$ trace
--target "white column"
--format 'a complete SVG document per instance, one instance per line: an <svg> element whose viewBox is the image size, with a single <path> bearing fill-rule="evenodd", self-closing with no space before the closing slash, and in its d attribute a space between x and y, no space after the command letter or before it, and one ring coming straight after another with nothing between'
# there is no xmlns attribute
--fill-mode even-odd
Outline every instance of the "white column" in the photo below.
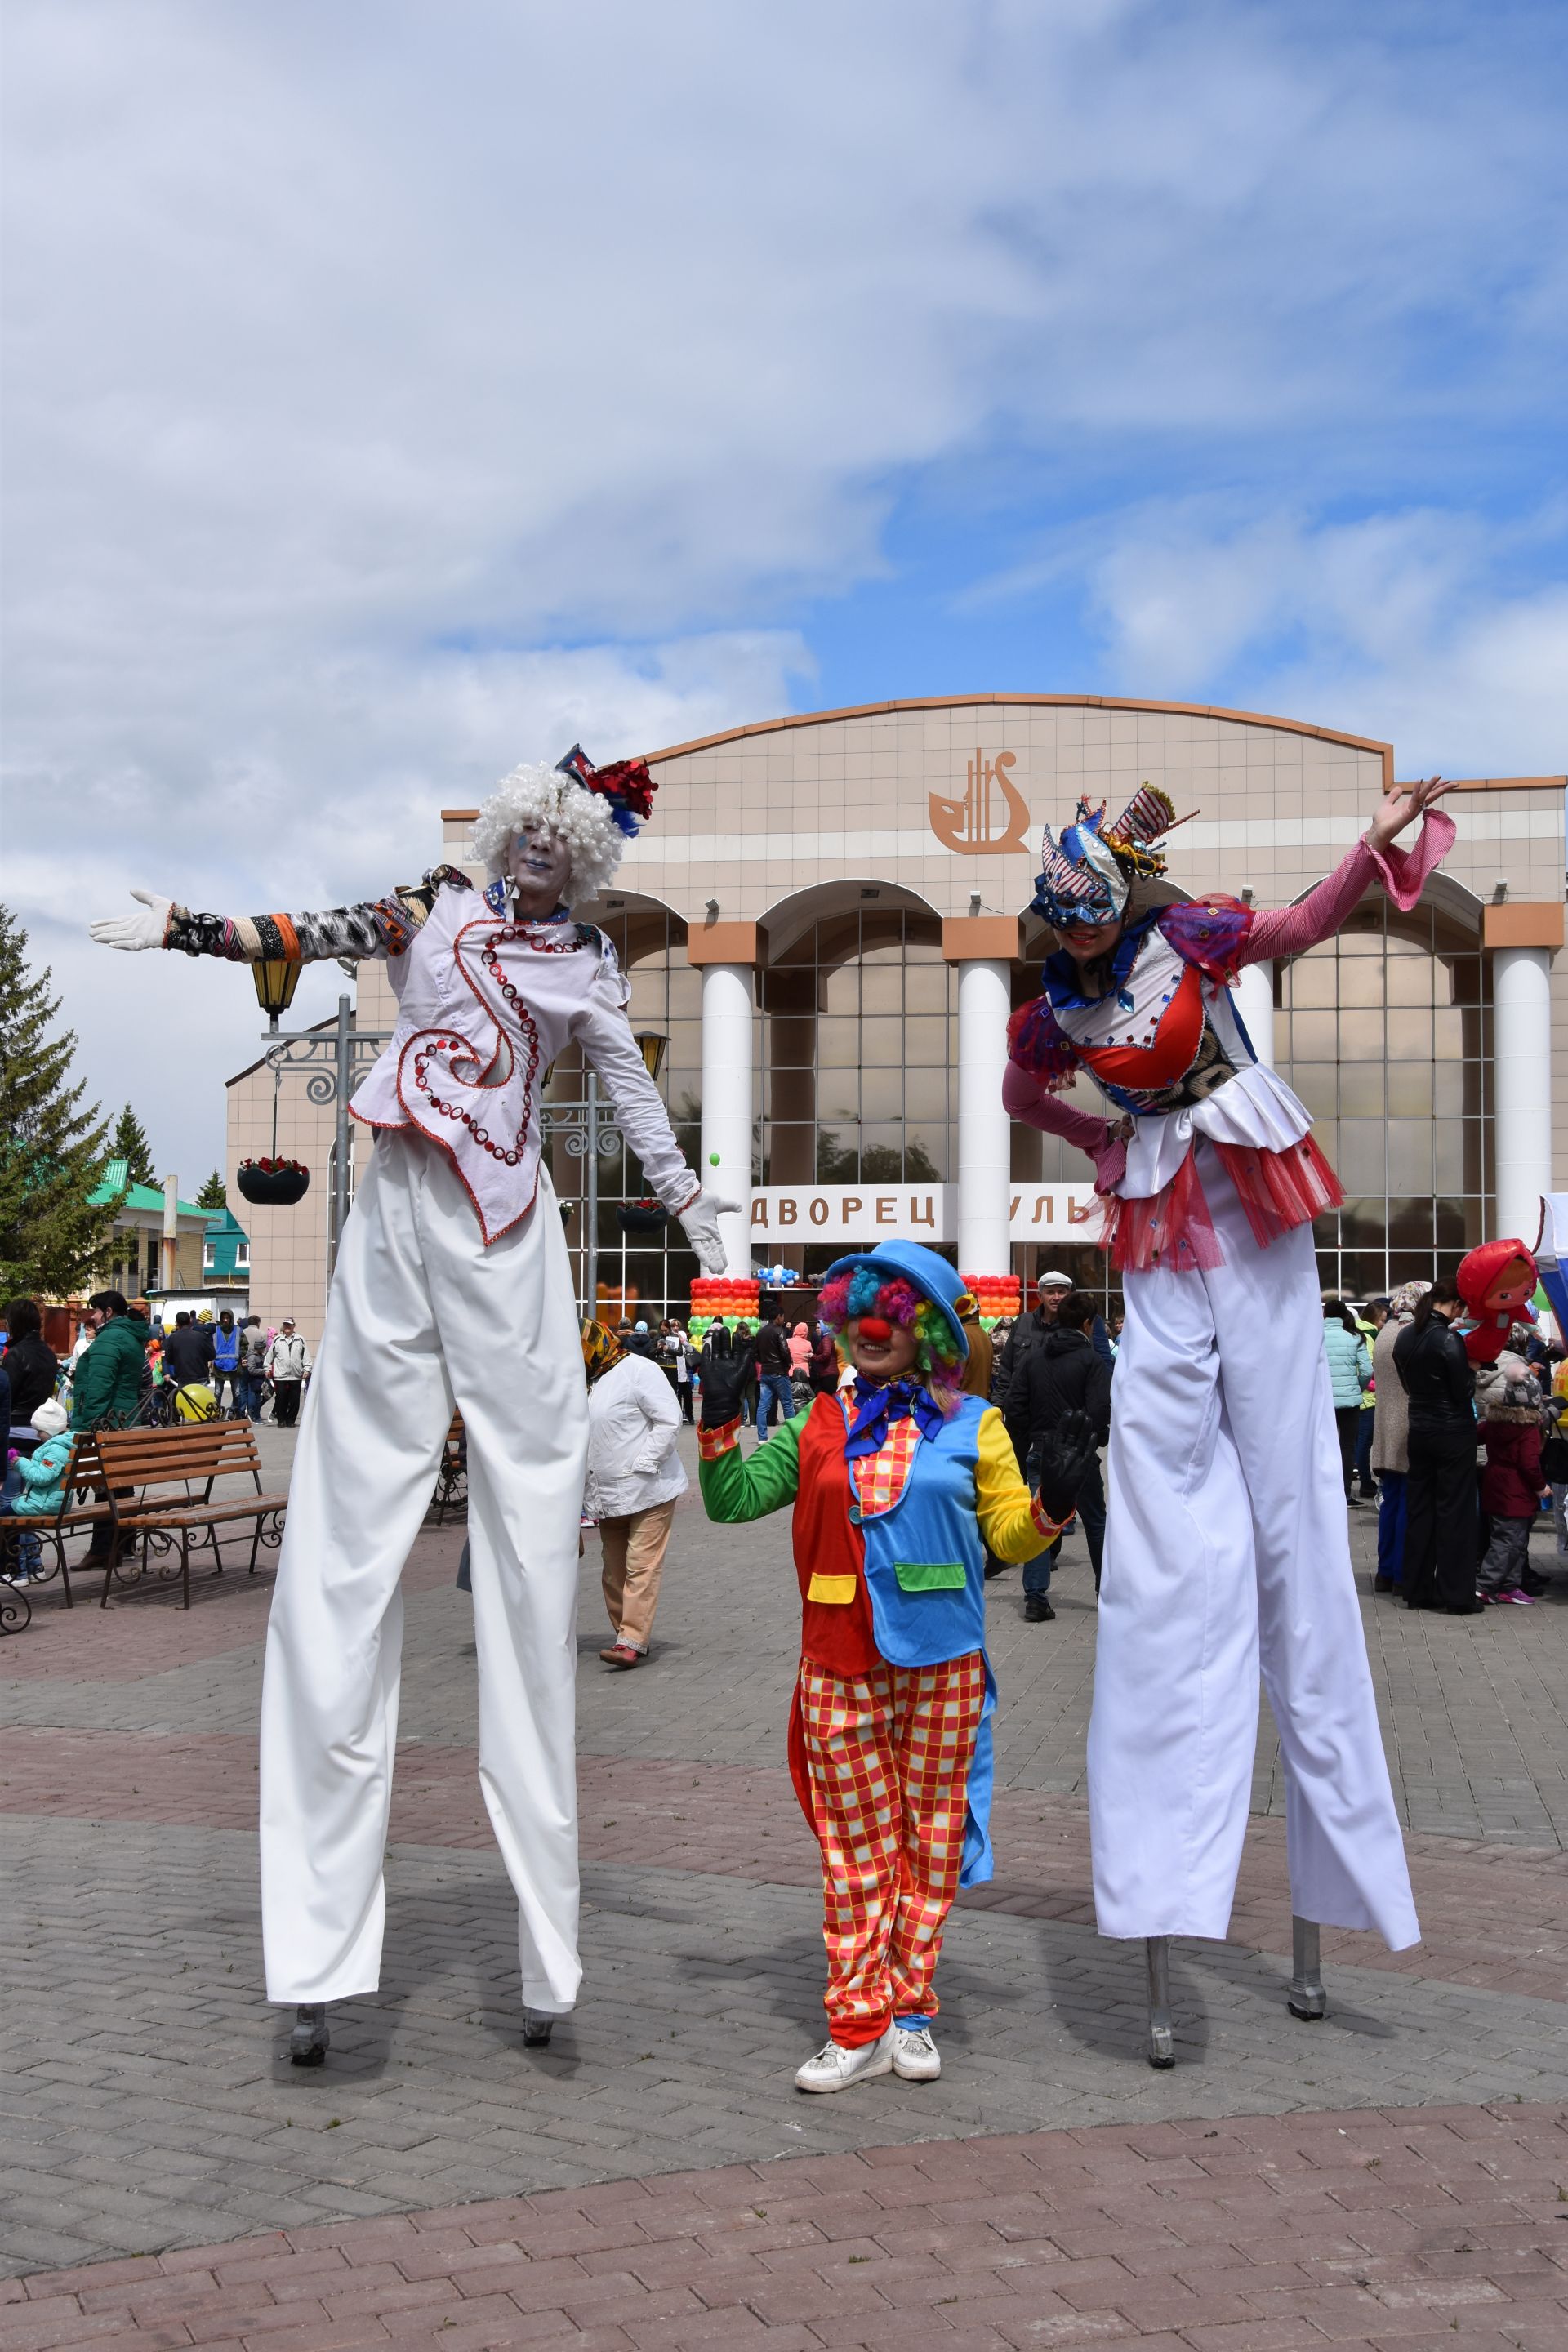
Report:
<svg viewBox="0 0 1568 2352"><path fill-rule="evenodd" d="M1520 1237L1531 1247L1537 1234L1541 1196L1551 1191L1552 1037L1549 950L1543 947L1498 947L1492 950L1495 1109L1496 1238Z"/></svg>
<svg viewBox="0 0 1568 2352"><path fill-rule="evenodd" d="M959 963L958 999L959 1050L958 1126L958 1269L964 1274L1004 1275L1009 1272L1010 1124L1001 1097L1007 1055L1007 1027L1010 1013L1010 965L1004 961L979 960Z"/></svg>
<svg viewBox="0 0 1568 2352"><path fill-rule="evenodd" d="M702 965L702 1038L701 1181L720 1198L738 1206L720 1218L729 1275L746 1275L751 1267L751 1194L752 1155L752 1042L755 988L754 970L750 966L717 963Z"/></svg>
<svg viewBox="0 0 1568 2352"><path fill-rule="evenodd" d="M166 1291L174 1289L177 1279L178 1216L178 1177L168 1174L164 1180L161 1258L161 1286Z"/></svg>
<svg viewBox="0 0 1568 2352"><path fill-rule="evenodd" d="M1274 1020L1274 961L1265 960L1244 967L1239 973L1233 992L1236 1006L1258 1061L1272 1069L1275 1066Z"/></svg>

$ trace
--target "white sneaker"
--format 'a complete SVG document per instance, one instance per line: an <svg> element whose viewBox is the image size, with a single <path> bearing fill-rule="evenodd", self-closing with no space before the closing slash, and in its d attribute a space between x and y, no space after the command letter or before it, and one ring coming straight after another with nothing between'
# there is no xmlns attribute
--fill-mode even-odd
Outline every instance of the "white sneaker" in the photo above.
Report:
<svg viewBox="0 0 1568 2352"><path fill-rule="evenodd" d="M939 2078L942 2069L941 2057L930 2027L910 2028L895 2023L893 2030L892 2070L900 2078L910 2081L931 2081Z"/></svg>
<svg viewBox="0 0 1568 2352"><path fill-rule="evenodd" d="M858 2048L846 2048L831 2041L798 2069L795 2077L795 2087L802 2092L824 2094L837 2092L858 2081L888 2074L892 2068L896 2030L891 2024L880 2039Z"/></svg>

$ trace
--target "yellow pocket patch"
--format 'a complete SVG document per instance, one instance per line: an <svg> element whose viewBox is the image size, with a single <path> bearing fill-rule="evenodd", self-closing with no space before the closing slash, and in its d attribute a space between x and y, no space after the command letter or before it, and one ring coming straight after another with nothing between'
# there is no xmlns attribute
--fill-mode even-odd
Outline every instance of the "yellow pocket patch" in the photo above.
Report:
<svg viewBox="0 0 1568 2352"><path fill-rule="evenodd" d="M851 1605L855 1600L858 1580L855 1575L837 1575L813 1573L808 1586L807 1598L811 1601L831 1605Z"/></svg>

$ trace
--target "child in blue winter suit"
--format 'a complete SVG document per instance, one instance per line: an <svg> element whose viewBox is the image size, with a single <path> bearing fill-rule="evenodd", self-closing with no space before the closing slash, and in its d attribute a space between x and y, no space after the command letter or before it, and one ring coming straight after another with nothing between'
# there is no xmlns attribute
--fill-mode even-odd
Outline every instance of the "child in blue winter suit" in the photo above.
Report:
<svg viewBox="0 0 1568 2352"><path fill-rule="evenodd" d="M31 1456L13 1455L0 1495L0 1517L25 1521L27 1517L51 1516L64 1500L64 1475L73 1444L65 1407L51 1397L37 1407L31 1425L40 1441ZM17 1585L26 1585L41 1565L41 1547L37 1537L18 1528L18 1563L8 1580Z"/></svg>

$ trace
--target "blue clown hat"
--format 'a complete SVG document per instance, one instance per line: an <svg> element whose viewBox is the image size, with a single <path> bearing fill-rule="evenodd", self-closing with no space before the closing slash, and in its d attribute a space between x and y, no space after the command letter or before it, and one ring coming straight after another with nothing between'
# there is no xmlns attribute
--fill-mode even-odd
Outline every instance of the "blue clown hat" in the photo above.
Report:
<svg viewBox="0 0 1568 2352"><path fill-rule="evenodd" d="M873 1250L843 1256L831 1265L823 1280L829 1281L865 1266L886 1281L902 1277L946 1316L963 1358L968 1359L969 1339L959 1315L959 1302L968 1295L959 1273L937 1253L915 1242L895 1239L878 1244Z"/></svg>

